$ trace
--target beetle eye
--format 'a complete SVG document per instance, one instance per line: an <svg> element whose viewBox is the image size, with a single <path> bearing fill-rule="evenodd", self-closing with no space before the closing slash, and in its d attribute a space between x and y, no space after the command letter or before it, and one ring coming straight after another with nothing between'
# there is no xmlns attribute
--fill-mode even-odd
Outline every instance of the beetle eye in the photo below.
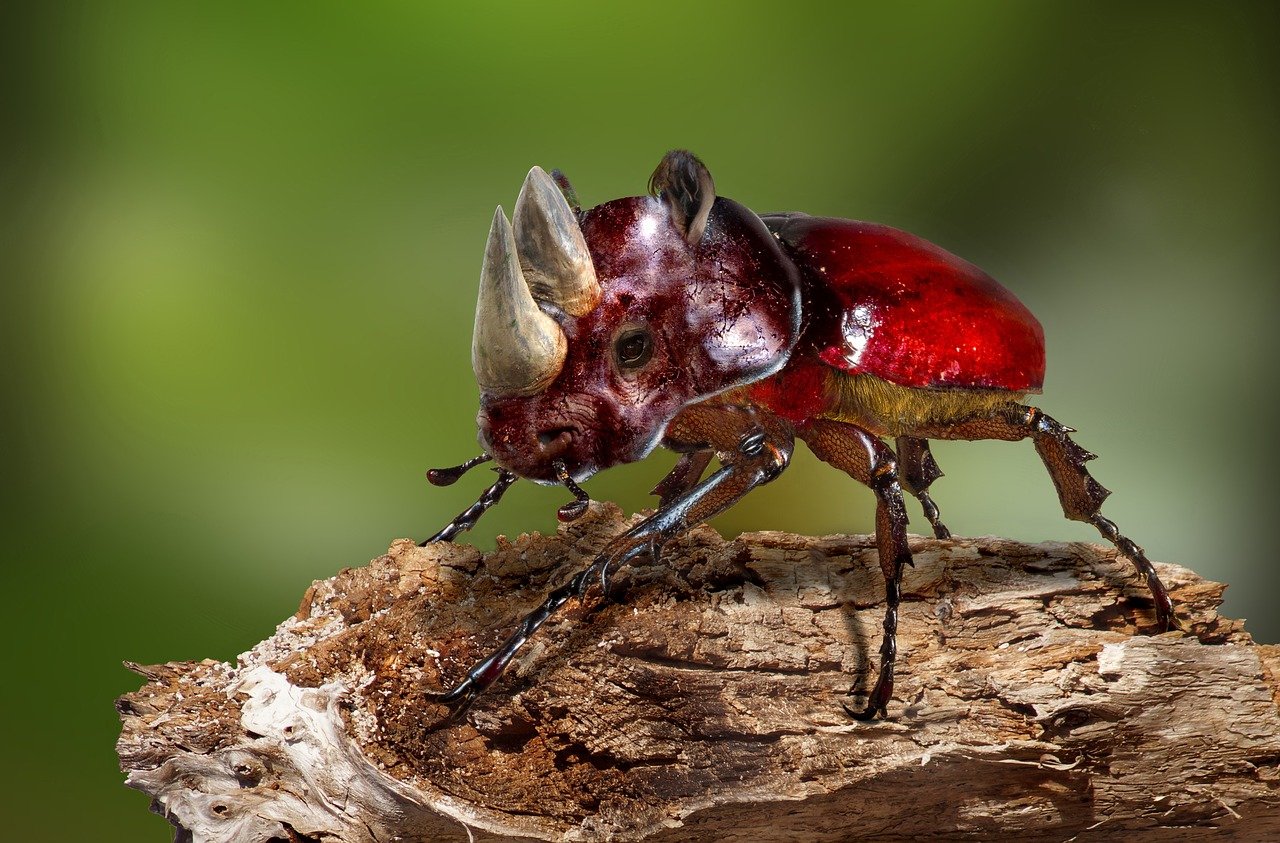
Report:
<svg viewBox="0 0 1280 843"><path fill-rule="evenodd" d="M652 355L652 339L647 329L634 329L625 332L618 338L615 344L615 356L620 367L624 369L636 369L648 362Z"/></svg>

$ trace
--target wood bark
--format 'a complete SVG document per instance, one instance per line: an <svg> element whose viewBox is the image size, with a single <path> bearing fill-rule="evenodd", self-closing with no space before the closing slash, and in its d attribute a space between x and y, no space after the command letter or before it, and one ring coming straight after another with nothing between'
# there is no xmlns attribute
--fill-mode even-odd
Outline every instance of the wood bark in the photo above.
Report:
<svg viewBox="0 0 1280 843"><path fill-rule="evenodd" d="M997 538L910 539L917 564L904 575L897 686L888 721L855 722L842 709L851 686L865 692L878 662L883 586L873 542L866 536L804 537L763 531L727 541L706 526L667 546L662 561L637 564L620 576L610 604L570 606L526 647L503 679L458 724L441 723L445 710L432 699L504 638L519 618L626 527L616 507L594 504L588 515L553 536L524 535L485 554L469 546L394 543L386 555L311 586L298 612L234 665L209 660L134 668L149 681L117 702L124 728L117 747L128 784L149 794L185 841L509 840L806 841L940 839L1111 840L1277 839L1280 835L1280 651L1253 643L1241 623L1216 614L1224 588L1175 565L1156 565L1174 597L1184 630L1154 636L1150 600L1128 563L1108 548L1076 543L1025 544Z"/></svg>

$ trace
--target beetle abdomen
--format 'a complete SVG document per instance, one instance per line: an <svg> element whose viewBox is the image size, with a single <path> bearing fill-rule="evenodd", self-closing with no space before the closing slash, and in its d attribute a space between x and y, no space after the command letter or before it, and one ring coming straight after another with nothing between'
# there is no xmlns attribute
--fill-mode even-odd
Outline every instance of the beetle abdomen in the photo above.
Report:
<svg viewBox="0 0 1280 843"><path fill-rule="evenodd" d="M922 430L950 425L994 411L998 407L1021 400L1023 393L981 388L945 389L900 386L867 374L851 375L828 368L827 386L828 406L818 417L855 424L881 436L893 437L915 434Z"/></svg>
<svg viewBox="0 0 1280 843"><path fill-rule="evenodd" d="M829 367L851 375L870 375L898 386L955 389L989 389L1021 393L1041 391L1044 372L1043 332L1037 320L1014 295L977 267L916 236L885 226L849 220L772 214L763 219L804 272L806 287L806 330L802 343Z"/></svg>

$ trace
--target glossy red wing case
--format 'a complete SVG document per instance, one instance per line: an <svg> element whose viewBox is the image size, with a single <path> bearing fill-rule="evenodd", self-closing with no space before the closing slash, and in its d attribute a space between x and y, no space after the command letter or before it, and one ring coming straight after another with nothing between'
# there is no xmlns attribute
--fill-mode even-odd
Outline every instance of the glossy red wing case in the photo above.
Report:
<svg viewBox="0 0 1280 843"><path fill-rule="evenodd" d="M778 214L763 218L804 273L807 294L804 348L830 366L851 374L866 373L902 386L938 388L989 388L1038 393L1043 383L1045 357L1042 327L1028 309L1009 291L977 267L916 236L886 226L849 220Z"/></svg>

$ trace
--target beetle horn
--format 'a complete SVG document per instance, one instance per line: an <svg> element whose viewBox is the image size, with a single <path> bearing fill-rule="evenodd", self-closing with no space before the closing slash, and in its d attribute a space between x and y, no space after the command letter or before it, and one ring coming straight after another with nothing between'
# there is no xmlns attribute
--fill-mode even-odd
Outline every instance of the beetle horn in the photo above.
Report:
<svg viewBox="0 0 1280 843"><path fill-rule="evenodd" d="M586 243L575 213L560 188L544 170L535 166L530 171L521 189L512 218L517 251L525 277L535 298L554 305L572 316L580 316L595 308L601 297L601 290Z"/></svg>
<svg viewBox="0 0 1280 843"><path fill-rule="evenodd" d="M528 396L543 391L556 377L562 368L567 351L567 339L555 320L540 310L521 272L512 229L500 205L495 212L486 247L481 276L472 348L473 370L482 391L501 396Z"/></svg>

